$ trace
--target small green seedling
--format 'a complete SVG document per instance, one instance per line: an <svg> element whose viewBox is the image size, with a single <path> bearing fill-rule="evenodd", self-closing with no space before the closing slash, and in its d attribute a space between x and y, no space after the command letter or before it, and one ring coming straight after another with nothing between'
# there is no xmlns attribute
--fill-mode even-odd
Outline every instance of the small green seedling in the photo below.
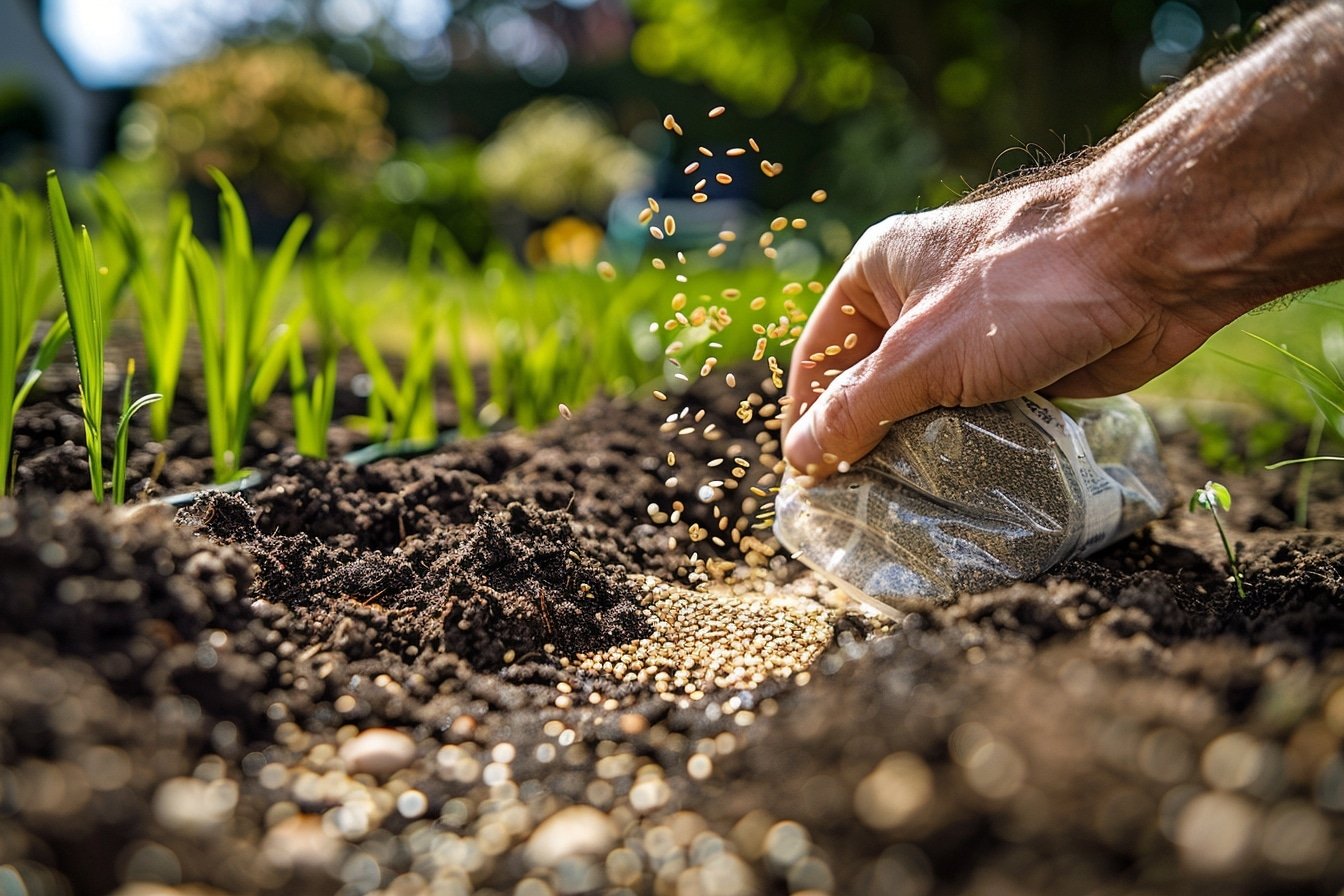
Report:
<svg viewBox="0 0 1344 896"><path fill-rule="evenodd" d="M1203 509L1212 516L1221 539L1234 579L1239 596L1244 600L1246 596L1238 561L1234 547L1230 544L1218 513L1219 509L1226 512L1231 508L1231 496L1229 490L1220 483L1209 480L1203 487L1196 490L1190 499L1189 508L1193 513Z"/></svg>
<svg viewBox="0 0 1344 896"><path fill-rule="evenodd" d="M100 298L97 268L94 260L92 242L86 228L82 226L77 238L55 170L47 173L48 198L60 281L65 300L70 331L73 338L88 456L91 487L95 502L102 504L104 497L102 428L103 356L107 334L103 303Z"/></svg>
<svg viewBox="0 0 1344 896"><path fill-rule="evenodd" d="M145 407L163 399L164 395L157 393L147 394L133 401L131 399L135 369L134 359L128 359L122 393L121 410L114 443L113 474L112 486L113 490L113 503L119 505L125 503L127 458L129 449L129 423L135 413Z"/></svg>

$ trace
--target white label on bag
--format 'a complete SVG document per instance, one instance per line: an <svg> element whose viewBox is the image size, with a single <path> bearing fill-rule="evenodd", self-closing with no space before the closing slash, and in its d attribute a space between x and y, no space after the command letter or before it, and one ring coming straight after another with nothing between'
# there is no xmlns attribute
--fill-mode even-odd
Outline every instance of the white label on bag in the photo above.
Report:
<svg viewBox="0 0 1344 896"><path fill-rule="evenodd" d="M1120 485L1096 463L1084 434L1077 423L1044 398L1033 394L1005 404L1034 424L1057 444L1079 484L1083 502L1083 527L1078 539L1067 556L1086 556L1110 543L1120 526L1122 513L1122 494Z"/></svg>

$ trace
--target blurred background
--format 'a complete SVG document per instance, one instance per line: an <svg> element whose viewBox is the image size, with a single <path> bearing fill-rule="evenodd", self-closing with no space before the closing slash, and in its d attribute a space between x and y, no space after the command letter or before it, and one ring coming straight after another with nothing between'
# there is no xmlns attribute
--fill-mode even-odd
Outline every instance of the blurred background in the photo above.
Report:
<svg viewBox="0 0 1344 896"><path fill-rule="evenodd" d="M830 194L815 235L821 250L839 257L864 226L892 213L940 204L1003 171L1040 163L1102 139L1162 85L1229 43L1271 3L1227 0L590 0L0 0L0 181L35 189L47 167L103 170L130 196L183 187L200 203L211 198L206 167L218 166L240 186L264 241L300 210L408 237L418 216L431 214L475 257L500 240L531 264L590 264L605 239L611 252L648 239L632 220L649 194L675 204L685 229L696 228L691 179L681 173L700 143L719 150L754 137L785 168L778 178L740 177L716 194L715 221L803 205L817 187ZM678 142L661 124L669 111L686 124L688 137ZM710 121L704 113L720 103L729 113Z"/></svg>

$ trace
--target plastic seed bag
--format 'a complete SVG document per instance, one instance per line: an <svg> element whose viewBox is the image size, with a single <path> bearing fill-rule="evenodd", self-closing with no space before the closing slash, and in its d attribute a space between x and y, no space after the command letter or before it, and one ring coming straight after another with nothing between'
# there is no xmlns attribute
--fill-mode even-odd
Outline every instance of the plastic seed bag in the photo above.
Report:
<svg viewBox="0 0 1344 896"><path fill-rule="evenodd" d="M1143 409L1129 397L1052 402L1033 396L969 409L935 409L894 424L882 443L848 470L806 488L787 475L776 498L775 534L787 550L856 597L889 614L892 600L909 597L948 601L958 592L977 592L1037 576L1061 561L1094 553L1166 513L1173 494L1159 458L1157 437Z"/></svg>

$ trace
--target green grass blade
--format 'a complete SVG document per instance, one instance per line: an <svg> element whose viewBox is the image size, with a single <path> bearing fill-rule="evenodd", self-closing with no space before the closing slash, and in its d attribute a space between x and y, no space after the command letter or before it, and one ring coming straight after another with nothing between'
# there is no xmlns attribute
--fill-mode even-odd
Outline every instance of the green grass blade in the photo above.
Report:
<svg viewBox="0 0 1344 896"><path fill-rule="evenodd" d="M102 465L101 422L103 375L103 351L106 334L91 241L86 228L81 228L81 237L76 238L65 199L55 172L51 171L47 174L48 194L59 277L64 295L78 368L92 491L96 502L102 503L104 496Z"/></svg>

